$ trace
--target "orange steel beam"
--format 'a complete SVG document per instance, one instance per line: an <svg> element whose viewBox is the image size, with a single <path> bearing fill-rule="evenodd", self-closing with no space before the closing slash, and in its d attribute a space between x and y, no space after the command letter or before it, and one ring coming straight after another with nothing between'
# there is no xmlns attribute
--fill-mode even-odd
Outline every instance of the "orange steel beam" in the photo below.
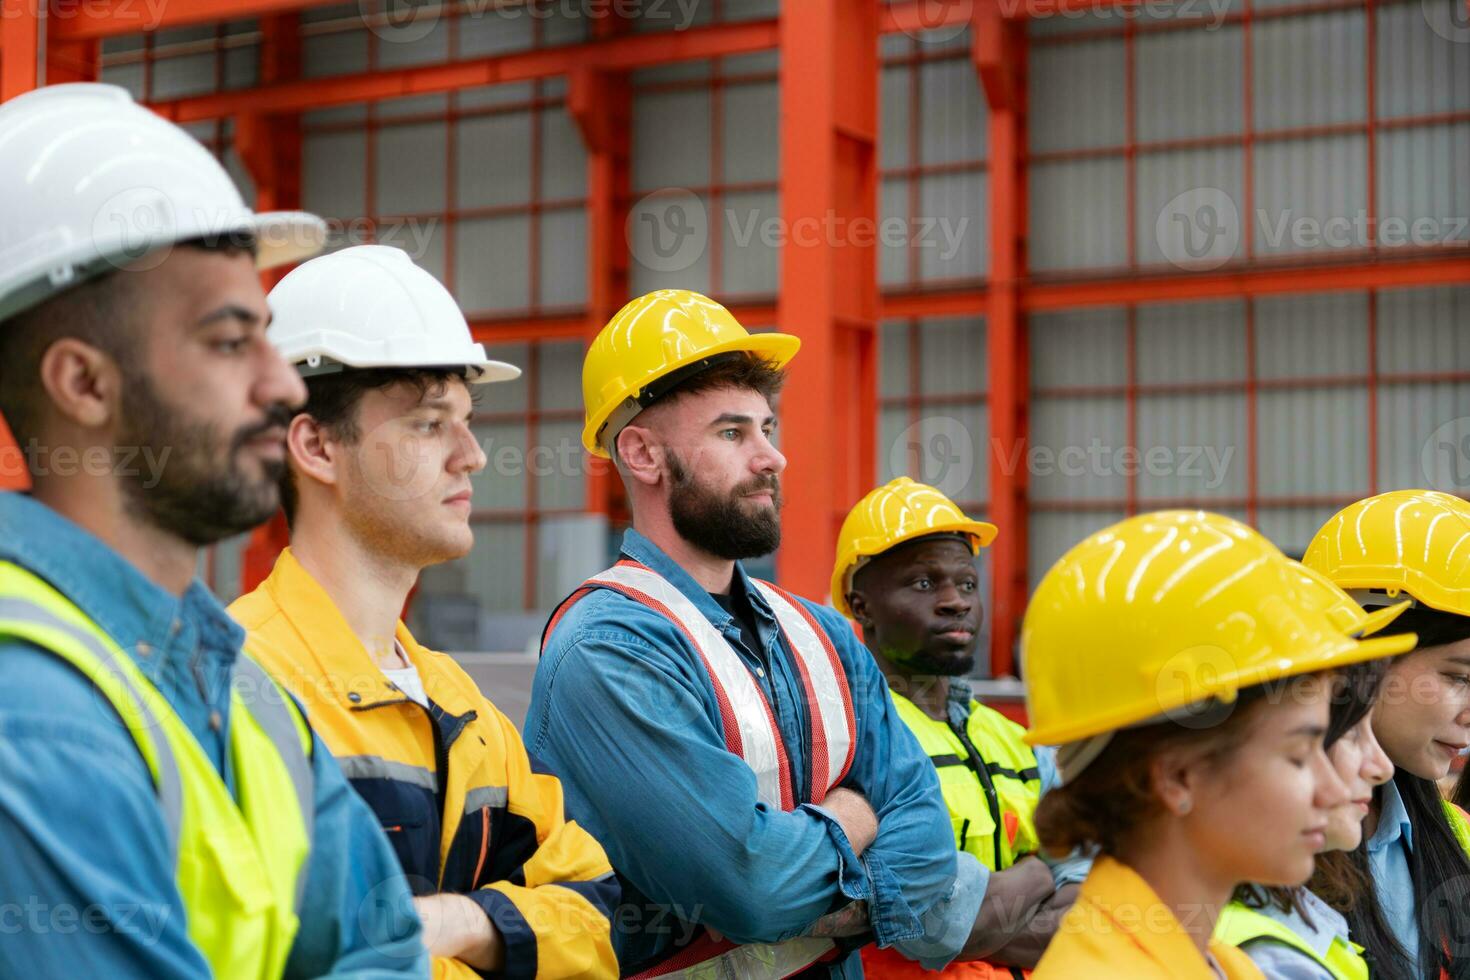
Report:
<svg viewBox="0 0 1470 980"><path fill-rule="evenodd" d="M255 184L257 193L256 208L261 211L293 210L301 207L301 183L302 136L299 113L268 115L253 112L242 114L235 119L234 138L235 148ZM260 76L263 83L280 83L300 79L302 56L298 14L284 13L261 19ZM241 557L241 593L251 591L270 574L280 551L290 543L283 513L278 512L271 521L255 530ZM268 289L288 270L276 270L266 274L263 281Z"/></svg>
<svg viewBox="0 0 1470 980"><path fill-rule="evenodd" d="M588 344L629 298L629 256L625 233L626 203L631 193L631 148L632 94L627 72L578 67L569 77L568 110L577 124L587 151L588 304L583 335ZM611 514L621 490L620 482L612 479L609 466L589 467L585 482L585 507L590 513ZM603 42L627 35L630 25L623 17L597 21L596 28Z"/></svg>
<svg viewBox="0 0 1470 980"><path fill-rule="evenodd" d="M783 522L785 539L776 562L783 585L811 598L825 599L840 520L875 481L876 384L875 345L878 297L875 250L869 236L845 235L831 229L852 228L854 221L876 222L878 45L878 5L868 0L802 0L784 5L781 26L780 88L781 208L790 243L781 252L778 324L801 337L803 348L793 364L782 407L783 450L788 457L787 486L800 489L788 495Z"/></svg>
<svg viewBox="0 0 1470 980"><path fill-rule="evenodd" d="M619 36L613 39L419 67L295 81L156 103L151 107L165 117L181 123L214 118L245 112L273 113L315 109L566 75L578 69L623 71L690 60L756 52L774 47L778 36L778 23L775 19L718 25L675 32Z"/></svg>
<svg viewBox="0 0 1470 980"><path fill-rule="evenodd" d="M37 87L38 80L39 42L38 0L0 0L0 102L9 99Z"/></svg>
<svg viewBox="0 0 1470 980"><path fill-rule="evenodd" d="M992 564L991 631L991 674L998 677L1015 673L1015 642L1027 595L1027 470L1012 463L1023 456L1029 425L1029 367L1020 297L1025 267L1025 192L1023 159L1025 100L1023 25L1003 19L994 5L978 11L972 29L972 60L989 105L991 267L987 311L987 343L990 444L984 448L989 467L990 497L989 518L1000 530L988 553Z"/></svg>
<svg viewBox="0 0 1470 980"><path fill-rule="evenodd" d="M54 37L67 41L90 40L214 22L275 15L330 5L335 0L201 0L150 2L143 0L115 0L109 3L90 0L53 0L48 28Z"/></svg>

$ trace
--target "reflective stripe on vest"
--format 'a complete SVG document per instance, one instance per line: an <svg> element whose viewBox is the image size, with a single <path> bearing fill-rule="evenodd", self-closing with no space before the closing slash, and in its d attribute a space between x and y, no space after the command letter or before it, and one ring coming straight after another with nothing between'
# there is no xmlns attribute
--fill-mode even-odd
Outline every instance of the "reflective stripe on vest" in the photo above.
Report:
<svg viewBox="0 0 1470 980"><path fill-rule="evenodd" d="M115 642L72 603L39 578L13 564L0 562L0 635L17 638L64 659L95 684L128 729L154 780L190 938L218 976L226 980L280 977L299 925L315 807L310 728L282 690L248 657L238 656L231 680L229 748L237 777L238 804L194 737L163 696ZM296 796L298 807L282 807L286 795Z"/></svg>
<svg viewBox="0 0 1470 980"><path fill-rule="evenodd" d="M741 757L756 775L758 799L769 806L789 812L797 807L786 748L768 701L742 659L694 603L658 573L637 562L624 560L587 581L554 612L543 637L543 649L563 615L581 598L600 587L613 590L656 611L679 628L700 659L711 682L720 713L727 751ZM803 687L812 733L806 756L811 760L810 802L819 802L846 777L856 750L856 731L851 695L844 670L831 640L800 602L773 585L759 581L754 584L771 607L794 658ZM726 940L716 941L706 933L656 966L635 976L633 980L658 977L697 980L788 977L817 962L836 948L831 939L802 937L775 944L737 945Z"/></svg>
<svg viewBox="0 0 1470 980"><path fill-rule="evenodd" d="M1258 910L1232 901L1222 912L1214 932L1215 939L1241 948L1251 941L1269 939L1286 945L1308 957L1327 971L1337 980L1369 980L1370 972L1368 964L1362 954L1362 948L1341 937L1335 937L1325 955L1319 955L1307 941L1288 926Z"/></svg>
<svg viewBox="0 0 1470 980"><path fill-rule="evenodd" d="M935 767L952 821L957 849L971 853L992 871L1002 871L1012 866L1019 857L1040 850L1033 817L1041 795L1041 782L1034 751L1022 742L1022 728L987 707L973 702L966 729L961 733L946 722L932 719L905 697L893 691L892 697L900 718L913 733Z"/></svg>

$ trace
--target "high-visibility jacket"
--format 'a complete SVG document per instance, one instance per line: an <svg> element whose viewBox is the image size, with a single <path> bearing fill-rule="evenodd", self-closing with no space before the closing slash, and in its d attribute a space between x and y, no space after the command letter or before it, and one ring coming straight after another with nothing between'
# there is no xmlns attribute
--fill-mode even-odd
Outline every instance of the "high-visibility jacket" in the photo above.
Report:
<svg viewBox="0 0 1470 980"><path fill-rule="evenodd" d="M932 719L905 696L892 691L892 699L900 715L935 766L953 825L957 850L968 851L992 871L1004 871L1022 857L1040 849L1033 820L1041 794L1041 780L1034 751L1021 740L1025 729L991 709L971 699L964 727L957 730L949 722ZM870 946L862 950L865 975L874 980L910 980L929 972L893 951ZM1030 976L1028 970L980 961L951 963L940 976L977 980Z"/></svg>
<svg viewBox="0 0 1470 980"><path fill-rule="evenodd" d="M217 977L233 980L265 980L282 976L298 929L315 808L310 729L290 698L245 654L236 659L231 687L229 738L238 802L176 711L118 644L66 597L33 574L12 563L0 562L0 637L19 639L62 658L88 678L112 705L131 734L156 784L189 934Z"/></svg>
<svg viewBox="0 0 1470 980"><path fill-rule="evenodd" d="M617 973L609 916L621 893L602 846L565 815L560 780L534 767L516 730L451 657L422 648L400 621L396 637L420 676L430 709L411 700L387 679L321 586L287 548L262 586L233 603L229 612L248 630L247 649L304 703L312 723L356 789L377 813L416 895L446 892L468 895L487 912L505 942L507 976L612 977ZM435 977L474 977L479 974L462 961L434 958Z"/></svg>
<svg viewBox="0 0 1470 980"><path fill-rule="evenodd" d="M1108 856L1097 858L1074 906L1065 914L1056 934L1033 973L1035 980L1219 980L1171 909L1133 869ZM1264 980L1263 975L1244 952L1215 938L1207 946L1228 980Z"/></svg>
<svg viewBox="0 0 1470 980"><path fill-rule="evenodd" d="M1362 947L1341 936L1335 937L1325 953L1320 953L1290 926L1260 911L1233 901L1223 910L1214 932L1214 938L1237 947L1243 947L1252 941L1268 939L1284 944L1310 958L1338 980L1369 980L1370 972Z"/></svg>
<svg viewBox="0 0 1470 980"><path fill-rule="evenodd" d="M543 646L567 611L581 599L598 588L614 590L660 613L678 626L698 655L717 695L727 751L742 758L755 774L759 799L768 806L790 812L803 803L820 803L830 789L840 784L851 765L857 741L851 693L836 648L813 616L792 596L767 582L754 582L769 605L797 663L802 680L808 716L809 745L802 756L812 760L811 800L795 799L787 751L766 697L737 653L691 601L661 575L639 562L625 559L588 580L555 610L543 635ZM707 933L668 958L634 978L780 978L790 976L835 953L835 944L827 938L798 937L780 943L738 945Z"/></svg>

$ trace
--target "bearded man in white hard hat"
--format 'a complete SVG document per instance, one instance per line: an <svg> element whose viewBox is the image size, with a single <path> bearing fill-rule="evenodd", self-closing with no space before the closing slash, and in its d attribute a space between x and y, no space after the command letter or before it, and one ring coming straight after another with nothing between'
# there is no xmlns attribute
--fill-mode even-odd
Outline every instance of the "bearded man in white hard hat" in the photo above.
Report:
<svg viewBox="0 0 1470 980"><path fill-rule="evenodd" d="M413 889L437 977L474 977L487 970L511 977L614 977L617 971L608 918L620 892L602 847L566 815L559 780L533 765L515 728L450 656L423 648L398 617L423 568L470 552L472 481L487 463L471 426L473 386L518 378L519 368L488 359L448 290L399 249L367 244L313 260L297 268L271 292L271 339L306 378L308 402L289 422L289 465L281 488L292 537L267 580L229 609L249 631L248 650L303 702L356 789L378 813Z"/></svg>
<svg viewBox="0 0 1470 980"><path fill-rule="evenodd" d="M940 967L963 950L979 909L979 868L972 855L956 855L935 772L893 706L876 665L835 611L750 578L740 561L768 554L779 545L782 454L775 444L775 398L800 341L782 333L751 334L720 304L688 290L660 290L628 303L592 342L583 366L586 449L615 459L634 515L616 565L594 576L558 609L548 626L525 729L530 747L562 776L569 798L610 853L625 886L615 936L624 973L688 977L862 976L857 948L871 941Z"/></svg>
<svg viewBox="0 0 1470 980"><path fill-rule="evenodd" d="M354 794L299 709L240 648L245 635L195 575L200 548L263 523L276 509L289 412L305 397L301 381L265 338L269 312L257 270L299 260L320 249L326 226L309 214L254 215L217 161L194 140L109 85L64 85L29 93L0 106L0 406L26 456L32 491L0 494L0 823L5 839L0 888L20 922L6 914L0 976L243 978L422 975L429 966L405 883L373 812Z"/></svg>

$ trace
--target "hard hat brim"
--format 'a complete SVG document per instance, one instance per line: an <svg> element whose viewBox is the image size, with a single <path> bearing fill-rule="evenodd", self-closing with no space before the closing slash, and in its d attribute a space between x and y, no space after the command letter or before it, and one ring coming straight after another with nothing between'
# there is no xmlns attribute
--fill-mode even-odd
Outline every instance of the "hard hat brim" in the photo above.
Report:
<svg viewBox="0 0 1470 980"><path fill-rule="evenodd" d="M270 212L254 215L251 230L255 233L257 252L256 263L259 270L267 270L302 261L320 253L326 244L328 230L325 221L316 215L298 211Z"/></svg>
<svg viewBox="0 0 1470 980"><path fill-rule="evenodd" d="M1200 701L1213 697L1232 702L1241 690L1271 681L1309 674L1408 652L1417 644L1417 635L1409 633L1360 640L1347 637L1325 644L1319 649L1285 661L1279 660L1234 672L1225 672L1214 678ZM1031 729L1022 738L1027 745L1061 745L1167 718L1169 714L1187 708L1187 703L1170 704L1158 699L1149 699L1079 723Z"/></svg>
<svg viewBox="0 0 1470 980"><path fill-rule="evenodd" d="M1397 619L1408 609L1414 605L1413 600L1406 600L1391 606L1381 607L1371 612L1367 612L1365 618L1357 631L1359 636L1366 638L1381 631Z"/></svg>
<svg viewBox="0 0 1470 980"><path fill-rule="evenodd" d="M998 534L998 527L992 523L968 520L956 521L918 528L887 543L878 551L858 551L846 559L832 576L832 601L834 608L844 616L851 618L851 612L845 594L850 588L850 580L859 565L866 559L874 559L903 544L929 536L949 534L962 534L969 538L972 555L978 555L981 549L990 545Z"/></svg>
<svg viewBox="0 0 1470 980"><path fill-rule="evenodd" d="M767 359L778 369L786 366L795 356L801 345L800 339L794 335L768 332L753 334L701 349L685 357L668 362L659 373L643 381L643 389L663 377L688 365L726 353L747 352ZM582 440L585 449L592 455L610 459L610 453L599 444L598 435L620 403L605 404L595 415L589 417L584 428ZM637 397L638 391L628 393L630 397Z"/></svg>

